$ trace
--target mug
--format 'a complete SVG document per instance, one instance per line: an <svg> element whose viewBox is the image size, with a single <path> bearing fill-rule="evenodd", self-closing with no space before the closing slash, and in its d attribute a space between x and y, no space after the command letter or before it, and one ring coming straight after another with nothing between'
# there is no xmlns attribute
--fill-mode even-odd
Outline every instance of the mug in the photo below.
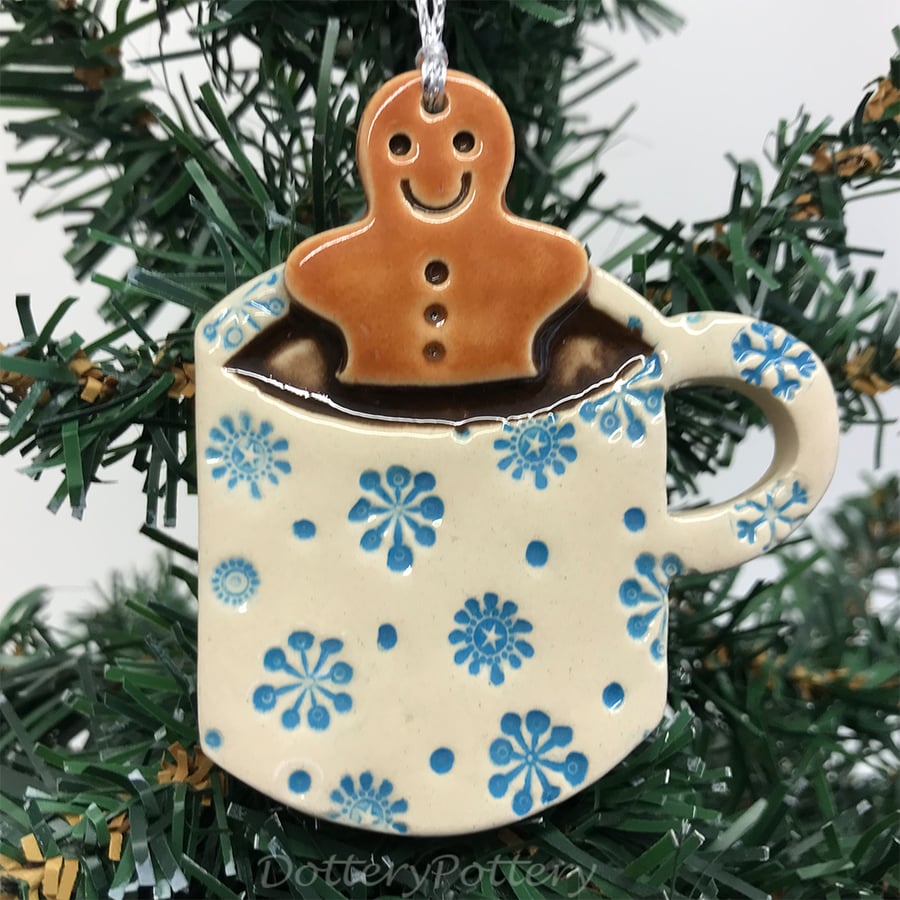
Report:
<svg viewBox="0 0 900 900"><path fill-rule="evenodd" d="M823 364L807 347L774 325L718 311L665 318L626 285L595 269L587 303L640 337L647 348L601 384L553 405L466 423L344 415L301 385L286 386L305 402L292 404L244 376L235 354L260 340L289 313L281 266L236 289L206 316L197 331L197 426L200 508L199 716L204 749L217 764L277 800L313 816L380 832L441 836L493 828L528 817L590 785L628 754L659 722L666 702L668 585L683 572L712 572L754 558L790 534L823 496L835 465L838 427L835 397ZM760 407L775 433L775 457L763 477L730 501L677 513L667 509L665 394L684 385L716 385L744 393Z"/></svg>

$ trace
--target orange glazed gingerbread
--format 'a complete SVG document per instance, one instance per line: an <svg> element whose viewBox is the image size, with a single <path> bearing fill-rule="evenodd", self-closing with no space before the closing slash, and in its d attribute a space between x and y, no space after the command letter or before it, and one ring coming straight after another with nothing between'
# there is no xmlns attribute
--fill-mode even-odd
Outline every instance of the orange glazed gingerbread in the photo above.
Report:
<svg viewBox="0 0 900 900"><path fill-rule="evenodd" d="M535 340L543 324L589 286L590 272L584 248L565 231L517 217L509 212L503 197L515 157L511 121L499 98L479 80L452 70L447 75L445 109L432 115L423 108L420 73L407 72L389 81L374 96L361 117L357 143L358 168L369 206L362 220L309 238L291 251L285 270L286 286L296 302L338 326L346 343L346 361L337 378L348 384L449 385L536 377Z"/></svg>

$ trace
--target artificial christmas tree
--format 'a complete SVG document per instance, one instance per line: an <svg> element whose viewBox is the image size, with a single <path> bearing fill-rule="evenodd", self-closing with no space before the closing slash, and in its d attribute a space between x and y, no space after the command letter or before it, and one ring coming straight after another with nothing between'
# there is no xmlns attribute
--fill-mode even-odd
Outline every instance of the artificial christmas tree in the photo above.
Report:
<svg viewBox="0 0 900 900"><path fill-rule="evenodd" d="M7 432L2 449L22 451L36 470L64 470L54 503L80 509L105 463L128 456L145 475L148 530L188 558L152 581L117 585L113 598L64 639L43 627L35 594L14 605L3 620L2 852L7 873L47 895L124 896L153 888L161 895L375 896L380 894L528 896L585 890L611 896L841 896L895 891L897 630L867 604L880 574L897 567L897 482L888 481L843 505L827 538L799 540L781 554L782 575L772 583L737 588L734 574L681 577L671 589L670 717L635 753L592 788L531 823L466 839L422 841L364 835L294 814L211 767L198 746L194 672L196 646L191 551L154 527L175 518L179 493L195 483L192 335L202 314L243 279L282 261L300 239L358 217L363 201L351 167L355 123L366 100L387 76L406 69L418 46L409 3L163 3L140 11L123 2L107 19L89 3L4 2L13 23L2 58L4 100L45 110L13 131L56 141L33 169L71 180L58 206L76 226L69 258L79 275L95 272L111 246L125 244L137 260L124 280L107 279L110 333L89 341L58 328L61 313L37 328L25 299L18 304L22 329L0 356ZM869 276L854 274L844 215L847 199L890 177L898 152L897 61L879 79L842 130L800 122L779 128L774 158L779 174L770 192L752 165L741 166L727 210L693 231L643 220L647 233L608 267L631 263L627 282L667 314L712 310L748 312L785 326L816 350L831 373L847 427L867 418L871 399L896 380L896 298L872 296ZM512 210L586 235L611 212L598 207L599 175L571 195L564 180L585 168L610 135L583 134L568 120L563 88L591 75L579 62L579 35L586 22L618 16L636 25L671 25L671 16L656 3L521 3L451 3L446 34L453 63L488 81L509 106L520 152L507 197ZM756 410L735 396L687 390L674 395L667 413L672 502L690 489L698 472L725 465ZM195 111L176 88L169 112L147 101L147 86L132 79L119 50L127 35L185 7L196 18L197 50L209 58L212 82L187 92ZM155 316L181 309L179 326L158 334ZM101 164L117 174L94 185L79 180ZM561 162L578 140L588 141L581 164ZM259 50L249 68L233 54L245 42Z"/></svg>

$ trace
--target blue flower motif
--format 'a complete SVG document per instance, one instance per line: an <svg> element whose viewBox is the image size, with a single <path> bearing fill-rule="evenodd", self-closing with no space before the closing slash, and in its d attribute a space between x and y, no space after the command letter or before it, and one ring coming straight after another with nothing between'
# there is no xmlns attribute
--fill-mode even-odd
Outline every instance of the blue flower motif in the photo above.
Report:
<svg viewBox="0 0 900 900"><path fill-rule="evenodd" d="M258 574L255 568L248 560L238 557L233 557L222 562L217 565L211 578L212 589L217 598L223 602L235 606L242 605L251 599L257 592L260 582Z"/></svg>
<svg viewBox="0 0 900 900"><path fill-rule="evenodd" d="M297 692L292 704L282 712L281 723L285 729L295 729L301 722L301 711L305 700L309 697L310 705L307 715L308 725L315 730L328 729L331 719L329 704L337 713L346 713L352 708L352 698L347 692L335 692L330 686L344 686L352 680L353 668L345 662L337 661L328 666L329 658L343 649L343 642L335 637L321 641L317 662L313 665L309 654L315 642L314 635L305 631L296 631L289 636L287 643L299 658L299 668L291 664L282 648L273 646L264 654L263 665L268 672L284 672L290 680L280 686L262 684L253 692L253 704L257 711L264 713L271 711L278 703L280 696Z"/></svg>
<svg viewBox="0 0 900 900"><path fill-rule="evenodd" d="M211 475L217 480L227 477L227 487L232 490L241 483L248 483L252 498L259 499L263 496L259 484L266 481L273 485L279 485L279 474L291 473L291 464L278 456L288 450L288 441L284 439L270 439L274 427L269 422L263 421L255 429L251 416L244 412L239 415L237 426L230 416L221 417L218 425L211 429L209 435L211 444L206 451L206 459L212 466Z"/></svg>
<svg viewBox="0 0 900 900"><path fill-rule="evenodd" d="M681 560L676 554L669 554L663 557L658 564L656 558L651 553L643 553L635 560L635 569L640 577L623 581L619 589L620 602L627 607L642 607L643 611L636 613L629 618L627 624L628 634L636 640L643 640L656 619L656 636L651 644L650 651L654 659L662 660L665 654L664 639L668 613L668 582L683 571Z"/></svg>
<svg viewBox="0 0 900 900"><path fill-rule="evenodd" d="M437 539L433 525L439 525L444 513L444 502L436 495L420 496L436 487L436 478L429 472L420 472L413 477L407 468L395 465L387 468L384 485L380 473L373 470L363 471L359 482L361 489L374 495L374 500L364 497L360 498L349 511L348 517L351 522L377 523L363 534L359 545L366 551L373 552L380 548L385 535L393 525L392 544L387 553L387 567L394 572L408 573L413 565L413 551L404 541L404 529L408 529L415 542L424 547L432 547Z"/></svg>
<svg viewBox="0 0 900 900"><path fill-rule="evenodd" d="M544 416L531 417L504 423L503 430L507 437L494 440L494 449L505 454L496 465L502 471L511 468L513 478L519 480L528 473L533 474L535 488L542 490L549 484L544 470L548 468L561 477L566 471L566 463L572 463L577 457L577 450L567 442L575 435L573 424L556 425L556 415L551 413Z"/></svg>
<svg viewBox="0 0 900 900"><path fill-rule="evenodd" d="M524 619L515 617L519 607L514 602L506 601L498 609L498 594L485 592L483 609L477 598L468 598L464 607L454 615L454 621L464 627L450 631L449 638L450 644L464 644L454 655L455 663L461 665L469 660L468 670L474 676L479 675L482 665L490 668L490 682L495 685L503 684L505 677L502 667L507 664L512 668L520 668L523 657L530 658L535 653L532 645L519 637L532 631L532 624Z"/></svg>
<svg viewBox="0 0 900 900"><path fill-rule="evenodd" d="M776 385L772 389L773 395L791 401L803 378L811 378L816 368L816 362L811 351L791 336L767 322L757 322L740 330L732 343L732 351L735 362L740 363L758 357L757 365L741 369L740 376L749 384L760 386L764 375L769 369L773 369L777 377ZM790 379L786 372L792 368L797 376Z"/></svg>
<svg viewBox="0 0 900 900"><path fill-rule="evenodd" d="M764 502L750 501L735 504L734 511L750 510L752 515L756 513L755 518L738 519L736 524L738 540L745 540L750 544L755 544L760 532L768 528L767 542L763 545L764 551L768 549L776 539L776 531L779 524L786 525L789 533L803 519L804 515L792 516L787 513L792 507L806 505L808 501L807 491L795 480L792 486L790 496L779 505L774 498L782 485L776 484L773 490L765 494Z"/></svg>
<svg viewBox="0 0 900 900"><path fill-rule="evenodd" d="M645 413L651 421L663 411L664 389L651 383L660 380L662 373L661 363L658 354L652 354L640 370L629 378L616 383L606 395L596 400L587 401L580 407L580 415L588 424L597 420L602 433L612 442L618 440L622 433L623 428L628 439L635 444L646 435Z"/></svg>
<svg viewBox="0 0 900 900"><path fill-rule="evenodd" d="M573 738L572 728L565 726L551 726L551 719L544 711L532 710L525 717L525 728L530 736L523 735L521 715L513 713L504 714L500 723L501 732L509 737L495 739L490 745L489 754L491 762L497 767L508 768L505 772L493 775L488 782L489 793L496 798L503 798L511 786L521 779L521 787L512 797L512 809L517 816L524 816L530 812L536 798L541 805L550 804L560 796L561 788L553 783L554 776L560 775L571 787L583 783L588 767L588 759L580 752L569 752L563 759L557 751L568 746Z"/></svg>
<svg viewBox="0 0 900 900"><path fill-rule="evenodd" d="M214 320L205 324L202 330L202 336L211 345L220 338L225 349L235 349L241 345L248 333L257 332L262 330L256 319L267 317L273 317L281 314L286 308L286 302L280 297L270 297L266 299L259 299L252 297L263 285L272 286L277 280L279 272L273 272L268 277L258 280L246 292L237 305L224 307Z"/></svg>
<svg viewBox="0 0 900 900"><path fill-rule="evenodd" d="M333 803L340 807L328 813L330 818L344 821L349 824L381 831L393 830L399 833L405 833L408 827L405 823L395 820L397 815L407 812L409 803L404 799L392 799L394 787L391 781L384 779L376 790L374 777L370 771L365 771L358 777L358 785L350 775L346 775L341 779L339 789L333 790L330 796Z"/></svg>

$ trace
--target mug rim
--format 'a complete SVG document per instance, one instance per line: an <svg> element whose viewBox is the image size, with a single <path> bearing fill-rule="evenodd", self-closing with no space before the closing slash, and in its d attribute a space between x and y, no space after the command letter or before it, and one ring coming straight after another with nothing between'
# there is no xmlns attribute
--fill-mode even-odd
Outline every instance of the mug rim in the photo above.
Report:
<svg viewBox="0 0 900 900"><path fill-rule="evenodd" d="M364 431L382 430L388 433L425 431L443 434L449 430L458 432L489 431L508 424L553 414L559 416L576 415L581 404L590 399L602 397L616 389L617 385L639 372L657 350L652 349L646 353L637 353L622 363L616 371L583 388L566 393L558 399L520 412L504 413L480 413L458 418L386 414L354 409L343 406L324 394L293 385L278 382L277 386L281 392L292 394L304 402L300 404L289 402L265 390L268 379L226 363L220 371L228 379L245 386L249 383L258 395L278 408L305 418L340 427L355 427ZM497 382L501 391L508 382ZM397 391L409 391L410 387L398 387ZM411 389L427 391L428 387Z"/></svg>

